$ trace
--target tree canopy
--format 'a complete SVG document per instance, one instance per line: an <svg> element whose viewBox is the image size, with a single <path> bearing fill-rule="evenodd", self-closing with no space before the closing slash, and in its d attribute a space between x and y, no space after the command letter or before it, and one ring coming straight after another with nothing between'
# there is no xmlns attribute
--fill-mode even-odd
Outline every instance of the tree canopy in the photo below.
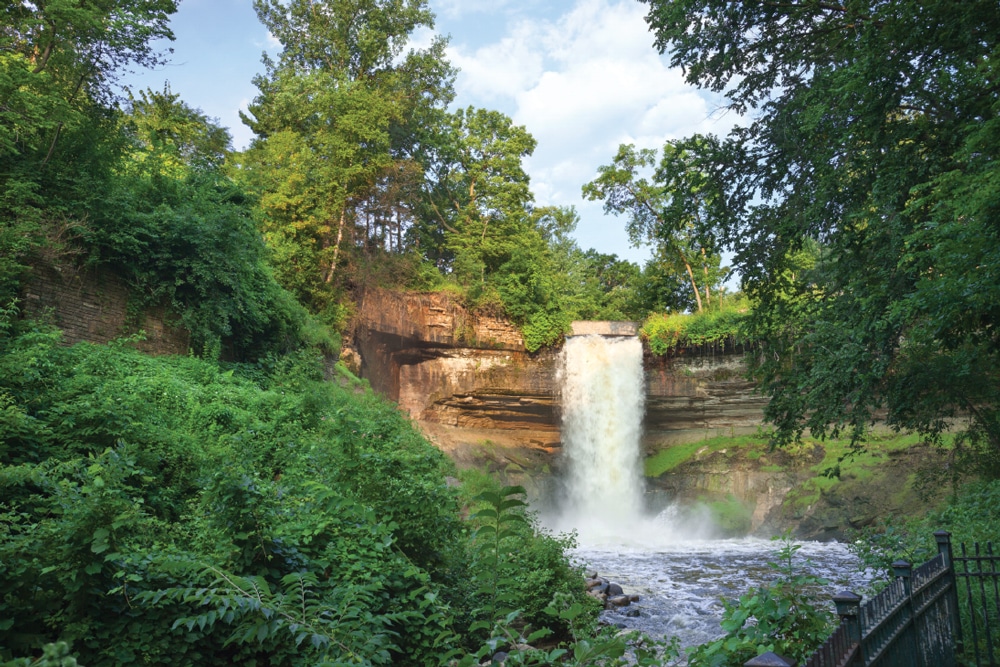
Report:
<svg viewBox="0 0 1000 667"><path fill-rule="evenodd" d="M626 228L633 245L652 244L655 251L651 265L660 277L674 277L681 273L686 274L690 289L678 299L672 299L670 305L682 309L691 301L699 312L711 304L713 290L725 279L726 271L721 268L721 259L713 246L714 235L705 234L707 211L718 199L718 195L710 189L713 183L699 168L695 157L701 155L706 140L700 136L686 140L665 142L660 162L657 167L657 151L650 149L637 149L632 145L621 144L612 164L599 167L597 178L583 186L583 193L589 200L603 200L605 213L628 216ZM641 174L655 166L657 168L651 181Z"/></svg>
<svg viewBox="0 0 1000 667"><path fill-rule="evenodd" d="M721 197L701 224L703 234L732 250L746 290L758 301L755 323L763 342L754 369L772 398L767 412L783 442L807 428L820 435L847 430L857 438L883 413L889 425L934 434L971 418L966 436L997 474L1000 457L1000 231L996 223L1000 209L1000 97L996 83L1000 61L1000 7L995 2L891 1L730 3L722 0L645 0L657 47L684 69L688 81L724 94L729 108L748 119L722 140L714 141L702 160ZM801 258L812 246L816 260L803 266Z"/></svg>

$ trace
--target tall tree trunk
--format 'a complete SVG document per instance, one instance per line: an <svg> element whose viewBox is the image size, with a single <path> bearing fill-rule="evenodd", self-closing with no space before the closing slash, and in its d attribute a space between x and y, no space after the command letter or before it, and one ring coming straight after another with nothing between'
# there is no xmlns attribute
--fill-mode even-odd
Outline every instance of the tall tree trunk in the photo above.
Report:
<svg viewBox="0 0 1000 667"><path fill-rule="evenodd" d="M701 247L701 252L703 263L703 269L705 277L705 290L706 304L710 309L711 305L711 301L708 270L707 263L707 258L705 249Z"/></svg>
<svg viewBox="0 0 1000 667"><path fill-rule="evenodd" d="M697 287L695 279L691 266L685 257L682 261L683 261L689 277L697 303L698 312L701 313L703 309L700 293Z"/></svg>
<svg viewBox="0 0 1000 667"><path fill-rule="evenodd" d="M403 248L402 239L402 224L403 226L402 217L400 212L398 208L395 212L396 220L396 249L397 253L402 253Z"/></svg>
<svg viewBox="0 0 1000 667"><path fill-rule="evenodd" d="M336 269L339 258L339 250L343 236L343 232L346 218L346 205L342 208L339 221L337 234L334 246L334 253L325 282L328 284L332 282Z"/></svg>

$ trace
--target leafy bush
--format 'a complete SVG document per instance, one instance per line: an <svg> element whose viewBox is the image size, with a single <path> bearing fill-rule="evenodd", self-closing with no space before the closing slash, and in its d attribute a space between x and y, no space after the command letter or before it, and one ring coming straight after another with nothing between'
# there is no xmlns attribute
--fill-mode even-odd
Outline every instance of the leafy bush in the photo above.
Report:
<svg viewBox="0 0 1000 667"><path fill-rule="evenodd" d="M256 662L277 665L324 664L347 660L364 664L435 664L483 634L470 634L471 627L493 627L515 609L514 628L551 626L564 639L571 623L592 629L598 605L584 595L580 573L570 566L564 552L572 538L542 534L512 494L481 478L478 512L468 526L460 520L457 493L443 483L452 466L397 411L358 382L325 382L318 356L308 351L225 367L191 357L148 357L127 344L61 346L58 332L28 330L0 340L0 619L0 661L41 653L45 645L61 640L73 648L68 656L86 665L146 664L213 665ZM485 549L490 501L497 512L492 552ZM608 655L598 642L580 655ZM551 611L554 599L565 601L564 613Z"/></svg>
<svg viewBox="0 0 1000 667"><path fill-rule="evenodd" d="M526 504L521 498L525 492L520 486L498 488L495 482L474 498L470 518L474 527L470 579L472 586L469 594L473 616L483 620L470 626L473 631L486 630L494 633L513 612L519 623L535 627L548 627L565 639L569 628L549 612L554 600L559 598L569 605L576 604L588 612L579 617L580 621L595 619L600 605L583 593L582 572L570 565L564 552L575 545L573 536L553 536L537 528L533 515L526 512Z"/></svg>
<svg viewBox="0 0 1000 667"><path fill-rule="evenodd" d="M964 544L970 554L974 552L974 543L985 547L986 543L1000 544L1000 523L996 515L996 507L1000 506L1000 480L970 482L960 489L944 508L925 517L901 521L885 521L876 526L857 531L848 547L859 558L862 568L875 571L876 577L868 593L874 593L886 586L893 578L891 562L902 559L917 567L938 553L933 533L941 529L950 531L954 554L960 556L960 544ZM1000 622L996 617L996 610L992 603L980 599L973 583L973 591L967 590L968 580L958 581L959 600L964 600L959 609L966 640L965 650L972 651L972 633L973 613L966 601L979 606L976 612L979 624L989 615L993 624ZM980 636L980 651L986 652L985 640ZM1000 649L994 637L994 651Z"/></svg>
<svg viewBox="0 0 1000 667"><path fill-rule="evenodd" d="M647 318L640 330L640 334L648 343L654 354L666 355L684 347L726 343L740 343L746 340L744 325L746 321L746 304L742 299L719 308L693 314L682 313L654 314Z"/></svg>
<svg viewBox="0 0 1000 667"><path fill-rule="evenodd" d="M240 366L229 370L192 358L151 358L122 345L61 347L57 333L31 331L0 341L0 595L0 661L38 652L51 641L66 641L83 665L113 665L139 661L149 664L206 665L266 661L270 664L311 664L348 658L377 665L405 656L412 664L436 664L455 642L447 591L465 558L465 543L455 495L443 482L450 465L389 404L354 387L322 382L318 360L302 352L247 380Z"/></svg>

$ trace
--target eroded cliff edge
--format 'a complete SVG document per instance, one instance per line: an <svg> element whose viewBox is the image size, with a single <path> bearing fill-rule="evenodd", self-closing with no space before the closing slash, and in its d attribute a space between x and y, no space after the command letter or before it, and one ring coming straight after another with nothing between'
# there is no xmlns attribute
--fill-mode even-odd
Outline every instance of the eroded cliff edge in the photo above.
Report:
<svg viewBox="0 0 1000 667"><path fill-rule="evenodd" d="M371 288L361 295L351 341L360 375L409 414L430 439L462 465L478 465L532 487L559 464L559 349L529 354L517 329L502 319L471 314L448 293L403 293ZM695 350L667 359L646 353L644 362L647 391L644 427L644 448L650 453L672 444L752 431L759 425L764 402L742 376L742 354Z"/></svg>

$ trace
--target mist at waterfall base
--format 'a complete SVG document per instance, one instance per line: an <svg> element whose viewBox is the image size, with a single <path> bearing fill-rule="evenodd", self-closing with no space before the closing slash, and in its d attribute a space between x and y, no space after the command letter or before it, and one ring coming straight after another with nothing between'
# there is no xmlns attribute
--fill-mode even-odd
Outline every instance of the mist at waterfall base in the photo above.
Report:
<svg viewBox="0 0 1000 667"><path fill-rule="evenodd" d="M645 391L641 343L636 337L605 337L593 335L567 337L561 369L562 403L562 463L557 486L542 505L539 518L545 527L559 533L576 532L578 545L570 555L579 564L622 585L626 593L640 595L640 601L627 608L603 611L603 620L624 628L639 629L653 636L677 636L684 647L704 643L721 635L722 599L734 600L752 587L770 584L776 576L771 564L778 546L769 540L753 537L722 539L705 506L683 506L663 499L658 502L645 493L641 443ZM857 573L856 560L841 543L800 542L796 568L830 581L828 593L868 584L868 578Z"/></svg>

